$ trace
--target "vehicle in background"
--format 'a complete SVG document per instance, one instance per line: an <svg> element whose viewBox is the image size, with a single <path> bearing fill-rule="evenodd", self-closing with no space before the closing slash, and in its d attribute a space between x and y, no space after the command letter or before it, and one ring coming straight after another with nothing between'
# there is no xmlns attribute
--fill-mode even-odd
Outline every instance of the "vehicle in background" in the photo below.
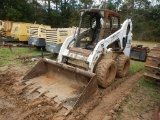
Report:
<svg viewBox="0 0 160 120"><path fill-rule="evenodd" d="M12 26L14 22L12 21L0 21L0 41L14 41L14 40L11 36L11 32Z"/></svg>
<svg viewBox="0 0 160 120"><path fill-rule="evenodd" d="M29 34L29 27L32 25L29 23L16 22L18 23L13 23L12 29L11 32L11 37L14 38L15 41L28 42Z"/></svg>
<svg viewBox="0 0 160 120"><path fill-rule="evenodd" d="M46 36L46 29L52 28L50 27L52 26L40 25L36 25L38 26L32 25L31 25L29 29L29 37L28 44L33 46L40 47L45 47L46 45L46 40L45 42Z"/></svg>
<svg viewBox="0 0 160 120"><path fill-rule="evenodd" d="M0 20L0 34L1 36L1 32L4 28L4 23L5 25L4 21Z"/></svg>
<svg viewBox="0 0 160 120"><path fill-rule="evenodd" d="M46 50L52 53L56 53L58 54L63 43L67 37L74 35L75 29L76 28L53 28L51 29L46 29Z"/></svg>

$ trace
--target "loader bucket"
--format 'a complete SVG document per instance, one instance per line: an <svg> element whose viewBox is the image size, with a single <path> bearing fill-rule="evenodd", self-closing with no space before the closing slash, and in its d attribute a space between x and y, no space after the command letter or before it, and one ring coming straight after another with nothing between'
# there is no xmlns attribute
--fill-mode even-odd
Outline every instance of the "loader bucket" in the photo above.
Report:
<svg viewBox="0 0 160 120"><path fill-rule="evenodd" d="M76 108L81 105L92 97L92 96L96 91L98 87L96 79L96 75L93 73L88 72L71 66L54 61L44 58L37 63L37 64L23 79L27 85L31 84L30 87L30 93L32 93L36 91L38 91L40 95L43 95L47 97L52 99L58 104L62 103L65 108L69 109Z"/></svg>

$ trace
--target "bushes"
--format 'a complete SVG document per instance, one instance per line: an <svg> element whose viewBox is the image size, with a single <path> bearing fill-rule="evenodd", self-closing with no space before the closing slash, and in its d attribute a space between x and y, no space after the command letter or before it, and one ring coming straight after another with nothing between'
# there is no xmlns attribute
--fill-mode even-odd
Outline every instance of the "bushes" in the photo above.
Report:
<svg viewBox="0 0 160 120"><path fill-rule="evenodd" d="M139 40L154 41L159 41L160 39L160 28L159 24L160 16L160 5L151 6L151 3L149 7L144 6L147 4L148 6L148 0L142 0L143 2L143 4L138 8L139 7L129 8L126 7L130 5L133 3L129 2L127 3L122 6L121 11L122 9L121 13L123 17L123 18L127 18L129 16L131 17L133 24L133 39ZM135 0L137 1L139 0ZM127 14L126 12L127 10Z"/></svg>

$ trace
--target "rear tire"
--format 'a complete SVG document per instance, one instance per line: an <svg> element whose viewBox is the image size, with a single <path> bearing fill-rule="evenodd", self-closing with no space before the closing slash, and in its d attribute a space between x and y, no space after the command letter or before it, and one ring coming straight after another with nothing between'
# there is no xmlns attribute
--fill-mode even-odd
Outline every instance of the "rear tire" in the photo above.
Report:
<svg viewBox="0 0 160 120"><path fill-rule="evenodd" d="M117 60L117 71L116 76L119 77L123 77L127 75L129 71L130 65L130 60L128 56L122 55L120 55L118 56L116 62Z"/></svg>
<svg viewBox="0 0 160 120"><path fill-rule="evenodd" d="M97 79L99 87L106 88L109 84L110 83L115 79L116 73L116 65L115 61L110 59L111 60L103 59L98 63L98 64L95 72L97 76Z"/></svg>

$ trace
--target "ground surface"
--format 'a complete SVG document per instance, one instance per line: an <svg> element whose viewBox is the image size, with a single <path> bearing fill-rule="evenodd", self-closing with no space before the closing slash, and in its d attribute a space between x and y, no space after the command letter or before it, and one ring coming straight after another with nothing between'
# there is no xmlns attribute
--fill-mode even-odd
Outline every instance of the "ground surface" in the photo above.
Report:
<svg viewBox="0 0 160 120"><path fill-rule="evenodd" d="M131 65L130 72L128 76L122 79L117 78L116 81L124 81L120 85L116 86L110 90L108 89L98 89L93 99L89 102L85 104L76 111L73 111L73 113L64 118L72 120L76 119L91 120L110 120L114 119L119 120L155 120L155 115L157 110L160 105L160 87L154 84L145 81L143 77L143 71L144 63L136 61L131 61ZM54 108L54 103L51 101L42 97L34 100L28 100L26 96L19 91L19 85L23 78L27 72L29 70L35 65L37 61L30 61L32 60L26 61L15 59L19 55L26 55L41 54L36 49L31 52L26 49L22 48L17 49L13 49L13 54L6 48L1 48L0 51L0 120L17 120L17 119L21 120L25 119L26 120L34 120L40 119L44 120L46 119L50 120L54 119L63 120L64 116L59 117L55 117L56 112Z"/></svg>

